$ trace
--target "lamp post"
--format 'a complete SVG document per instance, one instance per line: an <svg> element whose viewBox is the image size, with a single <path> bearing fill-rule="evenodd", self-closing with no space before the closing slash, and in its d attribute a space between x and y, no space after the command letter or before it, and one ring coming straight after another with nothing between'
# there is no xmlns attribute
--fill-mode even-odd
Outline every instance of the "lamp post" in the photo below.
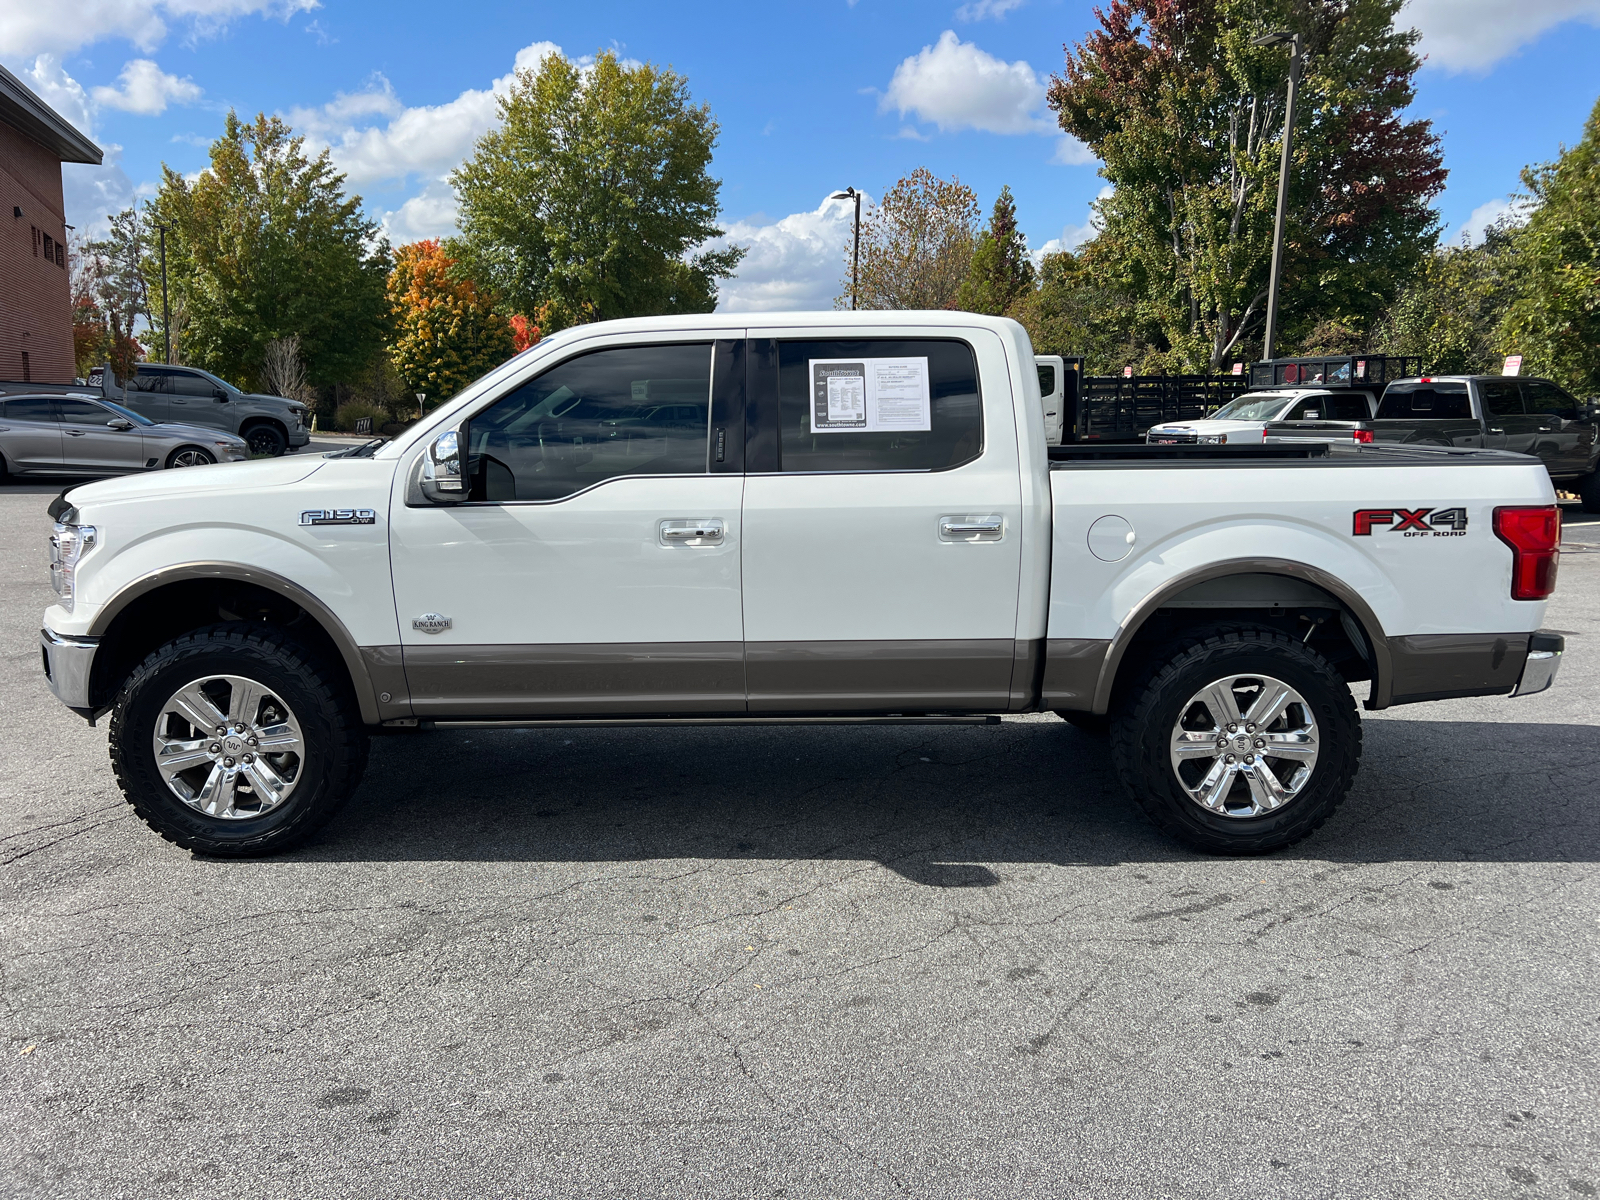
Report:
<svg viewBox="0 0 1600 1200"><path fill-rule="evenodd" d="M162 288L164 352L163 357L164 363L171 365L171 338L168 281L165 240L168 225L161 222L155 222L159 236Z"/></svg>
<svg viewBox="0 0 1600 1200"><path fill-rule="evenodd" d="M1252 40L1254 46L1267 47L1288 44L1291 48L1291 54L1274 231L1274 235L1262 356L1269 360L1273 357L1278 318L1278 308L1288 182L1290 170L1296 99L1304 52L1302 34L1285 31L1277 31Z"/></svg>
<svg viewBox="0 0 1600 1200"><path fill-rule="evenodd" d="M859 256L860 213L862 195L852 186L830 196L831 200L853 199L854 203L851 309L855 311L857 307Z"/></svg>

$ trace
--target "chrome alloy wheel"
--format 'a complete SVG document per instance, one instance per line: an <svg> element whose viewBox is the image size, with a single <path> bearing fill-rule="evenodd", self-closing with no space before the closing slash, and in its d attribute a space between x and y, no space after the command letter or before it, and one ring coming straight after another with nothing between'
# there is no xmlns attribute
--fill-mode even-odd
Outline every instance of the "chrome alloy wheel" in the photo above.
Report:
<svg viewBox="0 0 1600 1200"><path fill-rule="evenodd" d="M229 674L199 678L177 690L162 706L152 741L157 768L172 792L193 809L218 819L237 820L258 817L284 804L297 785L304 762L305 740L295 715L282 700L255 681Z"/></svg>
<svg viewBox="0 0 1600 1200"><path fill-rule="evenodd" d="M171 457L170 468L181 468L214 464L216 460L210 453L202 449L191 447L180 450Z"/></svg>
<svg viewBox="0 0 1600 1200"><path fill-rule="evenodd" d="M1183 707L1171 733L1170 754L1173 771L1187 797L1208 812L1227 817L1250 818L1277 811L1300 795L1310 780L1319 755L1318 729L1310 704L1289 685L1268 676L1242 675L1222 678L1201 689Z"/></svg>

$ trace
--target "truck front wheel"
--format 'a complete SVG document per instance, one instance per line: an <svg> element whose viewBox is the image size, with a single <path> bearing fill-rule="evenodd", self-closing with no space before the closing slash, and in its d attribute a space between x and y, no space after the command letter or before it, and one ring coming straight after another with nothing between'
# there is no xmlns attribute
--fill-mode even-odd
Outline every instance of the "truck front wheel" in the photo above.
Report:
<svg viewBox="0 0 1600 1200"><path fill-rule="evenodd" d="M1314 832L1343 800L1353 782L1361 751L1361 727L1348 685L1320 654L1272 629L1229 629L1196 633L1160 654L1120 706L1112 725L1112 748L1117 771L1126 790L1160 829L1200 851L1223 854L1261 854L1290 845Z"/></svg>
<svg viewBox="0 0 1600 1200"><path fill-rule="evenodd" d="M1583 511L1589 513L1600 513L1600 471L1594 471L1580 478L1577 482L1574 489L1579 497Z"/></svg>
<svg viewBox="0 0 1600 1200"><path fill-rule="evenodd" d="M287 436L279 426L268 422L261 422L246 429L242 434L252 456L282 456L288 448Z"/></svg>
<svg viewBox="0 0 1600 1200"><path fill-rule="evenodd" d="M312 653L271 628L248 622L207 627L178 637L150 654L129 678L116 702L109 731L109 749L118 782L136 813L158 833L182 847L210 856L241 857L273 853L303 841L323 825L356 788L366 764L368 741L350 685Z"/></svg>

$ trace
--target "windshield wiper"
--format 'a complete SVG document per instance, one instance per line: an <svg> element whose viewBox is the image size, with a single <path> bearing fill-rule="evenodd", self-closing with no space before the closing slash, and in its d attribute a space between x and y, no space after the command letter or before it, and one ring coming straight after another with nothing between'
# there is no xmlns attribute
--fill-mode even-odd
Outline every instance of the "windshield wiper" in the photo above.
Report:
<svg viewBox="0 0 1600 1200"><path fill-rule="evenodd" d="M379 448L387 444L387 439L377 438L353 447L326 453L324 458L371 458Z"/></svg>

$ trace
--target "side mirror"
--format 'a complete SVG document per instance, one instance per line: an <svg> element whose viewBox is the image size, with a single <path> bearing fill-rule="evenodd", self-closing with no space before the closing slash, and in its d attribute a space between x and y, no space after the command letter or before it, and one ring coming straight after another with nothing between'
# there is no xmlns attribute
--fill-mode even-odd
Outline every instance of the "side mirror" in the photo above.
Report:
<svg viewBox="0 0 1600 1200"><path fill-rule="evenodd" d="M121 432L129 431L134 428L133 423L124 418L116 417L106 422L107 427L113 430Z"/></svg>
<svg viewBox="0 0 1600 1200"><path fill-rule="evenodd" d="M428 447L422 460L420 486L424 496L433 503L446 504L460 503L467 498L464 464L466 441L466 426L440 433Z"/></svg>
<svg viewBox="0 0 1600 1200"><path fill-rule="evenodd" d="M215 388L213 393L215 401L226 402L230 399L228 395L223 389Z"/></svg>

